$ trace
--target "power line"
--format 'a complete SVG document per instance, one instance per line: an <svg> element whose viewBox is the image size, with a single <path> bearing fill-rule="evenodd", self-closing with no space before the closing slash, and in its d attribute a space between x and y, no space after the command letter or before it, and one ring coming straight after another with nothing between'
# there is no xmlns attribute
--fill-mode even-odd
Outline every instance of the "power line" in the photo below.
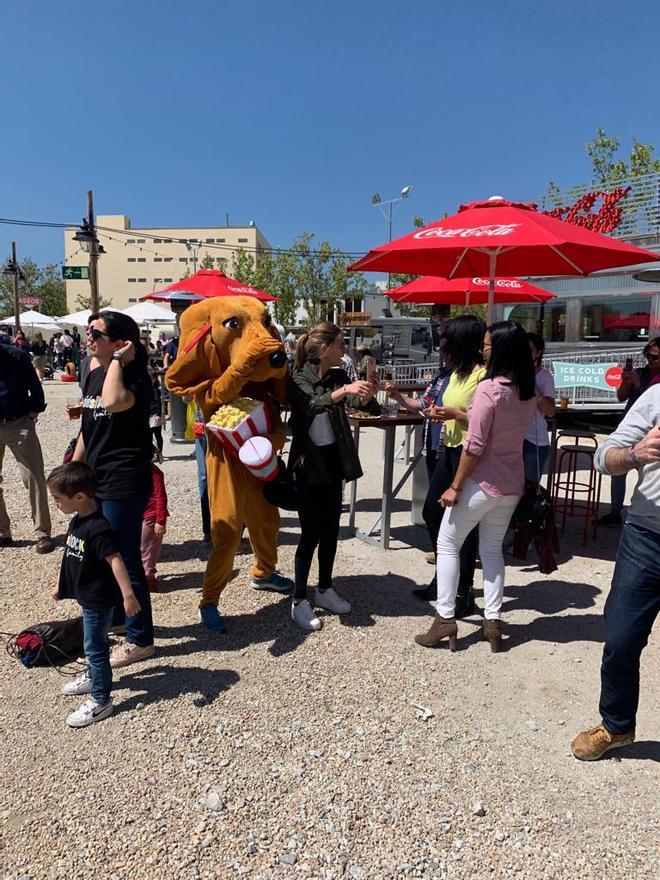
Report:
<svg viewBox="0 0 660 880"><path fill-rule="evenodd" d="M235 252L240 249L248 253L263 254L287 254L301 258L306 256L293 248L261 247L263 246L250 247L243 244L236 245L200 242L191 242L207 249ZM46 221L24 220L9 218L0 218L0 224L26 227L59 228L75 228L80 224L72 223L58 223ZM160 236L140 230L130 229L117 229L109 227L96 226L97 231L119 234L127 237L138 234L146 239L154 240L163 237L161 232ZM332 255L351 258L363 255L364 250L356 251L349 251L332 249ZM168 242L186 245L190 240L181 238L171 238ZM311 249L307 252L311 255L325 254L325 252L317 249Z"/></svg>

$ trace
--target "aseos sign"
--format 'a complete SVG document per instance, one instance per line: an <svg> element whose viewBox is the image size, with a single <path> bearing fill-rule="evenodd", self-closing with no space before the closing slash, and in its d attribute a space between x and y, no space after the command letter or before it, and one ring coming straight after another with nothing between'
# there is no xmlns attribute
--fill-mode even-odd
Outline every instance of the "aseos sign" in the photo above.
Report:
<svg viewBox="0 0 660 880"><path fill-rule="evenodd" d="M518 223L513 223L509 224L491 224L466 228L457 228L435 227L420 231L414 234L414 239L439 238L467 238L471 237L478 238L500 237L509 235L523 224Z"/></svg>
<svg viewBox="0 0 660 880"><path fill-rule="evenodd" d="M613 391L621 385L622 367L616 363L574 363L554 361L553 366L555 386L561 388L588 387L608 391Z"/></svg>

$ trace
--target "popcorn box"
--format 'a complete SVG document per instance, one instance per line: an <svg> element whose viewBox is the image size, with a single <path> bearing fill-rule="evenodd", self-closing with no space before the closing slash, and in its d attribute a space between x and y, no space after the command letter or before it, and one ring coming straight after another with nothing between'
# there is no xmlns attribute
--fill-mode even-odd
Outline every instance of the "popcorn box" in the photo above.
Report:
<svg viewBox="0 0 660 880"><path fill-rule="evenodd" d="M206 423L206 431L217 438L227 452L237 455L244 442L253 437L258 437L270 433L272 429L270 416L267 408L264 403L260 403L240 422L233 428L224 428L210 423Z"/></svg>

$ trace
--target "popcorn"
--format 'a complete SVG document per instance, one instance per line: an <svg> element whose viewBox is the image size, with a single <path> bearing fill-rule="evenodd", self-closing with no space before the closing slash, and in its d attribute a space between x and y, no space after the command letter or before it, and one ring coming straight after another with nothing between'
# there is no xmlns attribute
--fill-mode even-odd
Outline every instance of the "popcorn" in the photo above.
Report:
<svg viewBox="0 0 660 880"><path fill-rule="evenodd" d="M239 397L230 403L222 406L216 412L210 419L209 424L220 428L231 429L235 428L260 405L260 401L245 397Z"/></svg>

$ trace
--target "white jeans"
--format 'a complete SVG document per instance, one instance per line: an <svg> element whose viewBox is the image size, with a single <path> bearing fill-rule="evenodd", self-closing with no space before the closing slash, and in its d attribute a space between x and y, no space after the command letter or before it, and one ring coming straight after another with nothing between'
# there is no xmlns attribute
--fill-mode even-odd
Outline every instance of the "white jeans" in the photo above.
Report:
<svg viewBox="0 0 660 880"><path fill-rule="evenodd" d="M489 496L473 480L468 480L463 488L458 504L446 510L443 517L437 543L437 597L436 610L442 618L453 618L455 611L455 601L460 577L459 552L470 531L479 524L479 551L483 573L485 612L485 619L499 619L503 596L505 568L502 547L503 539L520 496Z"/></svg>

